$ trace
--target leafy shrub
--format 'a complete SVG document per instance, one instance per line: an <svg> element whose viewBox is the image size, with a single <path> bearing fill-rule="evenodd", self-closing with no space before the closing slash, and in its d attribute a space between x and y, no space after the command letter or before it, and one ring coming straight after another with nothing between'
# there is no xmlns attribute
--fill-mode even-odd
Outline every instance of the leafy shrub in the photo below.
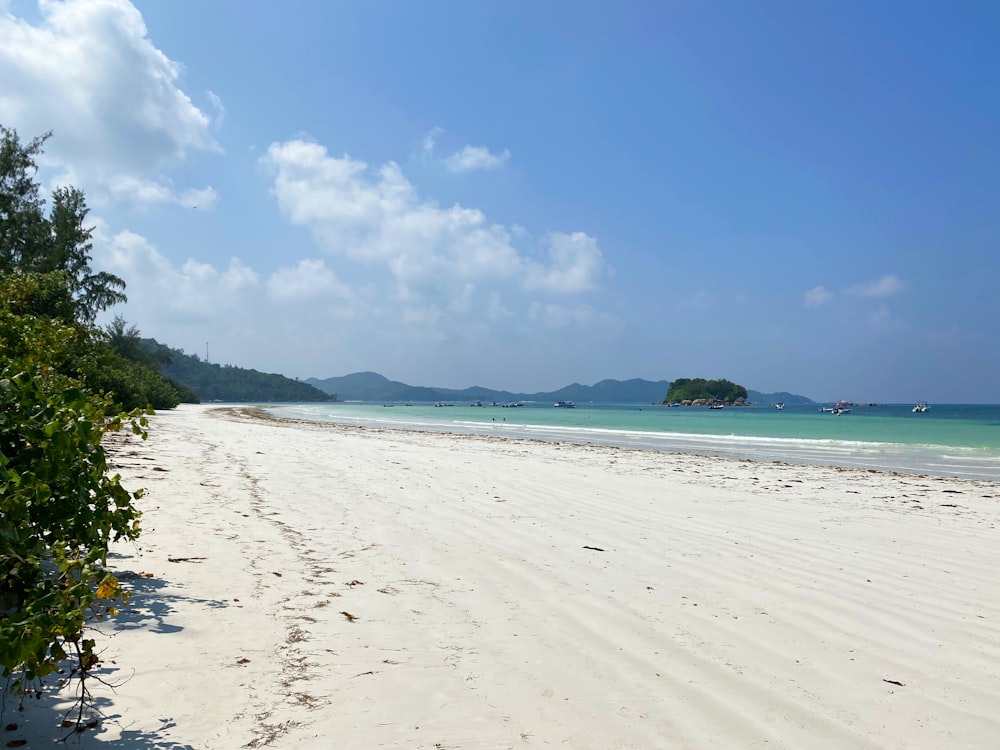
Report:
<svg viewBox="0 0 1000 750"><path fill-rule="evenodd" d="M92 640L84 638L84 622L97 608L110 607L123 591L104 567L111 542L138 537L140 513L133 504L142 491L129 492L109 470L101 439L106 431L120 429L124 422L144 438L146 421L140 412L108 418L109 400L87 393L77 380L58 372L50 363L63 357L74 339L75 330L54 320L0 311L0 607L0 663L5 677L15 674L14 687L24 690L57 668L70 649L80 657L80 676L96 663Z"/></svg>

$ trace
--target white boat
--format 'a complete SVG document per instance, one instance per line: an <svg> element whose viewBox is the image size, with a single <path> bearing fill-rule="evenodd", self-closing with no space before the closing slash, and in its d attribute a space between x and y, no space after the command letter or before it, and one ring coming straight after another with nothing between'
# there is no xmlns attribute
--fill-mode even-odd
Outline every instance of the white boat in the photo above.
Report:
<svg viewBox="0 0 1000 750"><path fill-rule="evenodd" d="M913 407L912 412L915 413L923 413L929 410L929 405L925 402L922 401Z"/></svg>
<svg viewBox="0 0 1000 750"><path fill-rule="evenodd" d="M561 408L575 408L575 403L571 401L563 400L558 400L554 405L554 407Z"/></svg>
<svg viewBox="0 0 1000 750"><path fill-rule="evenodd" d="M838 416L846 413L850 413L852 404L852 402L845 400L840 400L831 407L821 407L820 412L828 412Z"/></svg>
<svg viewBox="0 0 1000 750"><path fill-rule="evenodd" d="M783 402L779 402L771 405L776 410L783 410L784 408L784 404Z"/></svg>

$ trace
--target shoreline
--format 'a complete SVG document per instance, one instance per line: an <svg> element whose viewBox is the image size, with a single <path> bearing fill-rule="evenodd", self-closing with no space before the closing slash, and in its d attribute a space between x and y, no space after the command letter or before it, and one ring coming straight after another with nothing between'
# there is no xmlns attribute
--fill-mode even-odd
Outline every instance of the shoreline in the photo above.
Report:
<svg viewBox="0 0 1000 750"><path fill-rule="evenodd" d="M546 435L545 428L528 425L536 434L527 435L517 429L527 426L484 423L478 426L483 432L470 427L464 431L442 426L419 427L402 424L385 424L313 419L273 414L274 407L266 405L219 406L250 418L267 419L301 425L319 425L420 434L437 434L460 438L495 439L642 451L674 456L692 456L715 460L729 460L846 470L873 471L904 476L950 479L986 482L1000 482L1000 473L995 477L982 467L946 466L935 471L933 466L936 456L930 454L905 460L901 457L915 451L922 446L889 444L873 442L868 444L882 449L878 454L847 456L843 451L837 456L808 449L808 443L842 446L853 446L857 441L847 441L730 435L663 433L660 437L667 438L658 444L651 442L660 434L646 433L648 442L639 441L631 444L552 432ZM886 457L886 453L901 447L902 451L894 459ZM931 446L935 448L958 452L969 449ZM915 466L900 466L901 462ZM1000 472L1000 464L994 471Z"/></svg>
<svg viewBox="0 0 1000 750"><path fill-rule="evenodd" d="M92 685L106 718L97 730L69 740L82 746L201 748L278 747L518 748L549 744L578 748L731 747L986 747L999 732L1000 677L995 674L1000 638L1000 485L991 482L672 454L641 450L299 422L211 406L193 406L153 416L149 444L133 441L112 456L128 487L145 486L143 532L137 545L116 548L109 565L132 591L132 602L115 621L101 625L102 678L125 681L115 692ZM55 699L31 709L20 733L35 747L58 733Z"/></svg>

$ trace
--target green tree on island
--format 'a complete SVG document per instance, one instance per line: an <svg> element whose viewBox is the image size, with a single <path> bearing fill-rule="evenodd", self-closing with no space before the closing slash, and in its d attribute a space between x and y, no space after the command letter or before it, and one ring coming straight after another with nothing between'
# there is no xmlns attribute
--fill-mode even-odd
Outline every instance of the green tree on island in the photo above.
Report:
<svg viewBox="0 0 1000 750"><path fill-rule="evenodd" d="M676 403L688 401L703 401L727 403L744 403L747 397L747 389L726 379L714 380L708 380L701 378L682 378L671 381L663 403Z"/></svg>

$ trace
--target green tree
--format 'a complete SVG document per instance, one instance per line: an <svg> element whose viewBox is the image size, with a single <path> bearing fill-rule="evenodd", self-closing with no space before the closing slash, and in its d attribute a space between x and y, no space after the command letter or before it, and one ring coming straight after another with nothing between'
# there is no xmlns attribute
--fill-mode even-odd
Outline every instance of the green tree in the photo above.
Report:
<svg viewBox="0 0 1000 750"><path fill-rule="evenodd" d="M125 283L119 276L106 272L94 272L90 267L93 227L84 226L89 212L83 192L74 187L60 187L53 190L50 214L45 216L45 202L40 196L36 160L50 132L22 145L15 130L0 125L0 274L63 272L76 308L76 316L82 321L93 322L98 313L126 299L124 292Z"/></svg>
<svg viewBox="0 0 1000 750"><path fill-rule="evenodd" d="M0 125L0 274L6 274L22 268L24 259L32 256L34 249L43 243L48 230L43 214L44 202L40 196L40 187L36 180L37 167L35 161L50 133L44 134L22 145L15 131Z"/></svg>
<svg viewBox="0 0 1000 750"><path fill-rule="evenodd" d="M87 322L93 322L97 313L119 303L127 301L124 291L125 283L120 277L106 272L93 272L90 267L93 227L88 228L83 225L89 212L83 192L74 187L59 187L53 193L53 203L49 219L51 231L44 244L39 248L40 254L29 270L44 272L61 271L67 274L71 292L77 304L80 317Z"/></svg>
<svg viewBox="0 0 1000 750"><path fill-rule="evenodd" d="M117 314L104 330L109 344L114 352L121 356L134 361L140 361L146 358L141 341L140 330L134 325L129 325L123 316Z"/></svg>

